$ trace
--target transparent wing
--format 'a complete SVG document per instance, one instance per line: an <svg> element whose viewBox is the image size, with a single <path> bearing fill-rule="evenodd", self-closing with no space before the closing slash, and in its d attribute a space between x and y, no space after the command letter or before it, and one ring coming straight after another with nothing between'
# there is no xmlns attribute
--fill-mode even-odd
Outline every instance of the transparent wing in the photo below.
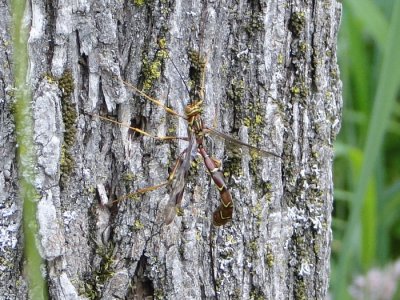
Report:
<svg viewBox="0 0 400 300"><path fill-rule="evenodd" d="M211 135L217 136L225 140L229 143L243 147L247 147L249 149L257 152L264 156L270 156L281 157L281 156L275 153L257 148L257 147L250 145L241 141L231 137L228 135L211 128L206 128L205 131L211 133Z"/></svg>
<svg viewBox="0 0 400 300"><path fill-rule="evenodd" d="M191 163L197 153L196 141L194 135L190 134L189 137L189 145L182 154L185 154L179 157L176 165L174 169L171 174L172 180L170 198L168 202L164 211L164 222L166 225L170 224L173 220L176 214L177 209L179 208L183 197L185 182Z"/></svg>

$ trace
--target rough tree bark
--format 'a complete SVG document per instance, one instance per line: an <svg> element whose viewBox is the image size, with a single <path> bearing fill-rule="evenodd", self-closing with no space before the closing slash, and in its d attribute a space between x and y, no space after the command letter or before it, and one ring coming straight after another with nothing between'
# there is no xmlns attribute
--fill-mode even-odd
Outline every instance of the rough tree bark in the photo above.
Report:
<svg viewBox="0 0 400 300"><path fill-rule="evenodd" d="M30 59L29 79L32 85L37 153L37 184L41 197L38 206L39 233L38 244L45 260L51 298L56 299L297 299L323 299L327 296L331 234L333 141L340 127L341 107L341 88L336 56L336 40L342 6L336 1L265 0L185 1L178 0L86 1L34 1L27 13L31 23L29 43ZM224 140L207 139L207 150L223 162L227 184L233 196L235 205L233 222L221 228L213 227L211 220L212 213L219 204L219 195L200 160L190 170L183 202L183 216L177 216L170 226L163 225L161 215L168 198L168 188L162 188L133 199L111 204L114 199L143 187L163 182L179 153L185 148L186 142L162 142L130 133L128 129L100 120L90 113L111 116L157 135L186 135L186 123L133 93L120 79L130 82L182 114L189 95L178 72L188 81L191 49L207 57L204 112L205 123L256 147L280 154L280 158L249 153L247 148L231 151ZM1 203L1 295L21 299L26 297L26 287L22 275L21 204L17 197L15 158L15 142L11 115L12 94L7 92L12 86L9 37L9 3L2 0L1 11L1 119L0 199Z"/></svg>

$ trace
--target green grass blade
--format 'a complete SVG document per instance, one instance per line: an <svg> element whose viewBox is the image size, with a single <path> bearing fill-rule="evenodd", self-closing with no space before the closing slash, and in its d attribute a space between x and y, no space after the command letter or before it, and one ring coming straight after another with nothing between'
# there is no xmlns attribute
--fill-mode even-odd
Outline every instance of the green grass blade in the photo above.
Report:
<svg viewBox="0 0 400 300"><path fill-rule="evenodd" d="M38 194L35 188L35 170L36 160L33 139L33 121L31 105L31 97L29 89L26 82L28 66L28 54L27 49L28 33L28 29L24 23L24 14L26 1L22 0L13 0L11 4L13 23L12 38L13 36L13 62L15 81L15 110L14 114L16 138L18 146L17 151L19 182L19 193L20 197L23 202L23 220L25 271L28 283L30 299L47 299L47 284L43 277L41 270L42 260L36 245L37 241L36 237L38 232L36 216Z"/></svg>
<svg viewBox="0 0 400 300"><path fill-rule="evenodd" d="M356 97L346 99L352 99L353 107L357 113L363 115L366 120L365 115L369 113L370 94L373 87L364 83L370 82L372 66L369 62L371 61L370 54L367 49L368 45L365 43L361 26L352 18L348 21L350 22L349 39L349 45L348 54L350 58L351 68L351 82L352 94L358 96ZM365 126L361 127L365 129Z"/></svg>
<svg viewBox="0 0 400 300"><path fill-rule="evenodd" d="M387 229L394 225L397 220L400 213L399 209L400 205L400 197L398 197L400 190L400 182L398 181L386 190L383 194L383 206L380 214L386 217L382 221L382 225Z"/></svg>
<svg viewBox="0 0 400 300"><path fill-rule="evenodd" d="M368 184L366 194L363 205L361 215L361 264L364 270L369 269L375 261L376 254L377 228L377 202L376 181L374 177L371 177Z"/></svg>

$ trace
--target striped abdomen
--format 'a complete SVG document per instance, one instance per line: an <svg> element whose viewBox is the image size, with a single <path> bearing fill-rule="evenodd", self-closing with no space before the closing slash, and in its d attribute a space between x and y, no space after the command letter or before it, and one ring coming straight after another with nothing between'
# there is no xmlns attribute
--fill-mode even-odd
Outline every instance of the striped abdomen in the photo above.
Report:
<svg viewBox="0 0 400 300"><path fill-rule="evenodd" d="M220 199L221 204L213 214L213 224L216 226L220 226L225 225L228 221L232 219L233 209L233 202L232 197L229 191L226 186L222 172L217 168L214 162L208 155L202 145L199 145L198 150L204 160L206 166L209 171L212 178L220 193Z"/></svg>

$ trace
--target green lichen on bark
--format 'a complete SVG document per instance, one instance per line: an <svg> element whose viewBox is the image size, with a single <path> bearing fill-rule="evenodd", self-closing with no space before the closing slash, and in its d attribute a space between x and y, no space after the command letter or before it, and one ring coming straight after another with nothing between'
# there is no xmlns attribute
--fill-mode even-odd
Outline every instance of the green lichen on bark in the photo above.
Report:
<svg viewBox="0 0 400 300"><path fill-rule="evenodd" d="M133 230L135 231L139 231L143 229L144 227L144 225L141 220L137 219L136 219L133 224Z"/></svg>
<svg viewBox="0 0 400 300"><path fill-rule="evenodd" d="M153 86L155 81L159 79L161 75L162 65L163 67L164 61L168 58L167 43L165 37L161 37L157 42L158 48L153 59L151 61L148 57L144 57L142 61L143 63L142 73L143 81L143 91L148 92Z"/></svg>
<svg viewBox="0 0 400 300"><path fill-rule="evenodd" d="M139 7L144 5L146 1L144 0L133 0L133 2L136 6L140 6Z"/></svg>
<svg viewBox="0 0 400 300"><path fill-rule="evenodd" d="M242 160L241 153L239 148L236 148L232 149L228 148L228 158L224 163L223 175L227 178L232 177L232 176L239 177L243 175L243 170L241 164Z"/></svg>
<svg viewBox="0 0 400 300"><path fill-rule="evenodd" d="M261 289L257 287L253 287L251 292L250 293L250 299L253 300L263 300L267 298L265 296Z"/></svg>
<svg viewBox="0 0 400 300"><path fill-rule="evenodd" d="M292 96L302 98L302 99L307 98L310 93L310 92L304 81L296 80L295 84L294 85L291 89L291 94Z"/></svg>

